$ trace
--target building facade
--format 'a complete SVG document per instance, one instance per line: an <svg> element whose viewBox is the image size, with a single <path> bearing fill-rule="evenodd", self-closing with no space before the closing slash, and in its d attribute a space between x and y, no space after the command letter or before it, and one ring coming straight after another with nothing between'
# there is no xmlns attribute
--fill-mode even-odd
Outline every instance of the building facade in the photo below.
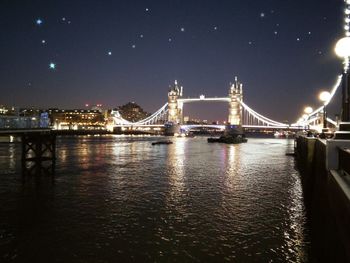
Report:
<svg viewBox="0 0 350 263"><path fill-rule="evenodd" d="M48 114L50 122L50 126L54 129L61 130L85 130L102 129L106 129L106 122L105 118L104 113L98 110L91 110L75 109L71 110L55 109L49 109Z"/></svg>

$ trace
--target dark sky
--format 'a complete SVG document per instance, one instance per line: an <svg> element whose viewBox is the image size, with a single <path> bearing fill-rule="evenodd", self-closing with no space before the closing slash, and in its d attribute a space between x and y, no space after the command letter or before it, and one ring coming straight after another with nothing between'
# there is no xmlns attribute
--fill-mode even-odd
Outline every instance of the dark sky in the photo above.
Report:
<svg viewBox="0 0 350 263"><path fill-rule="evenodd" d="M85 103L101 103L108 109L134 100L149 112L154 112L166 102L169 86L176 79L184 88L184 96L227 96L229 85L236 75L244 83L244 101L259 113L280 121L287 120L294 122L305 105L318 106L317 95L320 90L332 88L341 69L341 61L335 56L333 49L337 39L343 35L343 0L200 0L159 0L155 1L109 0L62 0L58 1L0 0L0 104L22 106L71 108L83 108ZM226 119L227 104L198 104L185 107L185 115L207 119ZM55 69L50 69L50 63L55 63ZM39 18L43 23L37 24Z"/></svg>

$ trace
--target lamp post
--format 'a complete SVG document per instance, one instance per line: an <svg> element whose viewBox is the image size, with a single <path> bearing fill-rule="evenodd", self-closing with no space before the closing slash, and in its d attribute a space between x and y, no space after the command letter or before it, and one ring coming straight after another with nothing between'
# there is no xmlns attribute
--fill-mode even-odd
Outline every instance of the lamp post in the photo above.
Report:
<svg viewBox="0 0 350 263"><path fill-rule="evenodd" d="M304 108L305 118L304 117L306 123L307 119L308 121L309 115L313 112L313 108L309 106L308 106ZM310 128L310 124L308 123L307 122L306 130L309 130Z"/></svg>
<svg viewBox="0 0 350 263"><path fill-rule="evenodd" d="M331 94L327 91L324 91L319 94L319 98L323 103L323 126L322 133L324 133L328 131L327 124L327 116L326 107L327 103L330 99L331 98Z"/></svg>

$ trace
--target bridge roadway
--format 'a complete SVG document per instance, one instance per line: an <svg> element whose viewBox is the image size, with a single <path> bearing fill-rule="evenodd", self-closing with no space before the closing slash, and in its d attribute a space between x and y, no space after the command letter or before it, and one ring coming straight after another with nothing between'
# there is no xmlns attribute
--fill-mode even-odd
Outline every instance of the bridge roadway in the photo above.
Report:
<svg viewBox="0 0 350 263"><path fill-rule="evenodd" d="M282 130L303 130L304 128L305 127L297 126L269 126L249 125L244 125L241 127L248 129L257 129L266 130L270 129L277 130L275 129ZM206 124L192 124L188 125L180 125L180 127L186 130L188 130L194 128L211 128L223 130L225 129L225 125L218 125L212 124L214 125ZM135 128L148 128L146 127L153 128L161 128L165 127L165 124L124 124L120 125L115 125L114 127Z"/></svg>

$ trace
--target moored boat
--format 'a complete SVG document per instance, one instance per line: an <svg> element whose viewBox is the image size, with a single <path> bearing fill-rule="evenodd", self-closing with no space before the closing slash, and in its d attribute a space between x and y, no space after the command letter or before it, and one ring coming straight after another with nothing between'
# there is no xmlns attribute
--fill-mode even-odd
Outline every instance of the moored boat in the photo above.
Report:
<svg viewBox="0 0 350 263"><path fill-rule="evenodd" d="M248 140L244 137L240 135L236 136L222 136L218 138L209 138L207 139L208 143L213 143L217 142L220 143L233 144L246 143Z"/></svg>
<svg viewBox="0 0 350 263"><path fill-rule="evenodd" d="M152 142L152 145L156 145L167 144L165 145L169 144L173 144L173 142L169 140L165 141L162 141Z"/></svg>

